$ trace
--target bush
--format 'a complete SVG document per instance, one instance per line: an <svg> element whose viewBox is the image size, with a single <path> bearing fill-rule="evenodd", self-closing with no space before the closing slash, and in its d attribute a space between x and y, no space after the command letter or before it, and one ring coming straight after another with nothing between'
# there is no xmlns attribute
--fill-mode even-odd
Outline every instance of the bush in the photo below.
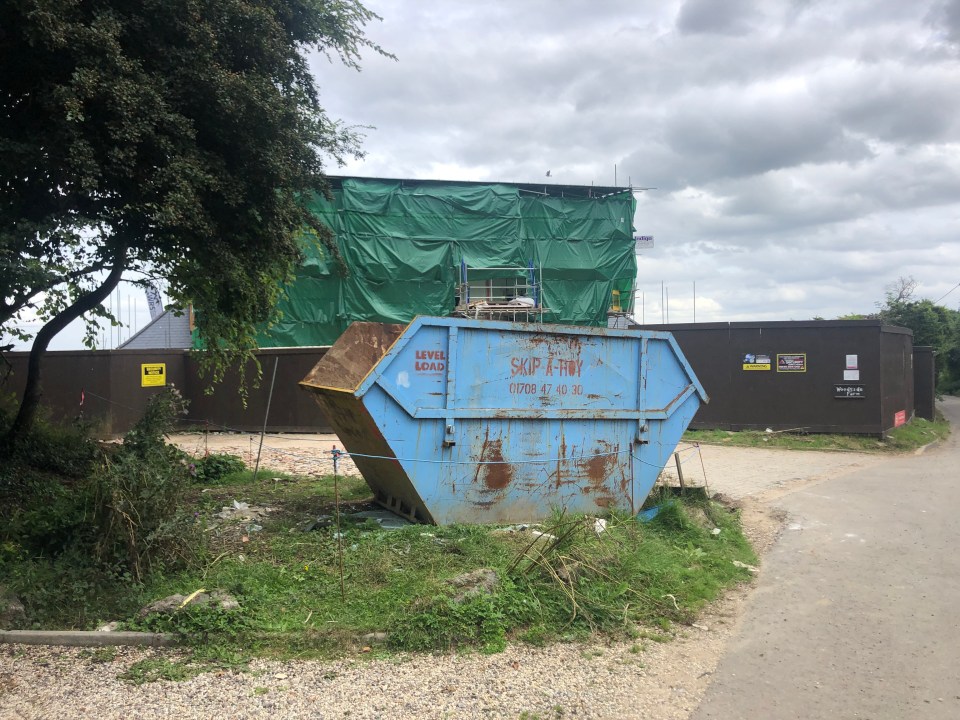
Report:
<svg viewBox="0 0 960 720"><path fill-rule="evenodd" d="M238 456L229 454L212 454L194 462L194 479L197 483L212 484L219 482L228 476L246 470L245 462Z"/></svg>
<svg viewBox="0 0 960 720"><path fill-rule="evenodd" d="M200 546L199 528L193 515L185 513L181 507L185 492L191 481L190 463L184 452L165 442L165 434L173 428L180 414L185 412L186 403L176 389L172 388L151 398L143 416L127 434L122 445L113 453L105 456L103 465L92 477L97 559L108 563L121 562L138 582L156 562L168 567L182 566L195 558Z"/></svg>
<svg viewBox="0 0 960 720"><path fill-rule="evenodd" d="M150 570L157 567L176 568L196 560L203 549L200 528L193 514L183 510L184 493L192 481L186 455L163 439L184 409L184 402L175 389L154 396L141 419L127 435L122 445L100 447L84 435L82 429L54 430L41 423L0 465L0 473L5 481L0 511L0 575L9 578L8 587L22 598L33 623L84 627L111 612L126 593L119 589L142 581Z"/></svg>

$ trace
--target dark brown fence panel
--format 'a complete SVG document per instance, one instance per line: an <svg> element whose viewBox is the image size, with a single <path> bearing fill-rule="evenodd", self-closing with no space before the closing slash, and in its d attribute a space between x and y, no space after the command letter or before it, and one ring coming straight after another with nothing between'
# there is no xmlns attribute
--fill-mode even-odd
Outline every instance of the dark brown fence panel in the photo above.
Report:
<svg viewBox="0 0 960 720"><path fill-rule="evenodd" d="M205 393L210 381L200 377L198 363L190 356L187 360L188 383L187 391L191 401L189 419L196 421L210 421L210 429L218 429L222 426L241 431L259 431L263 426L275 363L277 368L267 426L269 430L277 432L330 432L329 424L319 406L298 384L326 353L327 347L265 349L256 353L262 368L262 376L259 387L252 387L256 367L251 362L246 368L248 383L247 404L245 408L239 392L240 374L236 371L228 373L223 382L214 386L212 395Z"/></svg>
<svg viewBox="0 0 960 720"><path fill-rule="evenodd" d="M710 404L702 405L690 426L696 428L802 430L810 432L834 432L879 435L893 425L893 414L887 422L884 403L912 409L912 368L904 365L903 348L909 348L912 336L908 330L882 326L879 321L810 321L802 322L714 323L645 326L646 328L671 331L710 397Z"/></svg>
<svg viewBox="0 0 960 720"><path fill-rule="evenodd" d="M935 401L936 397L935 384L936 380L935 353L932 346L914 346L913 351L914 385L914 406L916 416L929 420L935 420Z"/></svg>
<svg viewBox="0 0 960 720"><path fill-rule="evenodd" d="M260 430L263 425L274 362L278 363L267 431L329 432L329 424L315 401L297 384L326 352L326 348L288 348L265 350L258 353L264 374L260 388L251 387L254 375L252 362L248 372L250 383L247 407L243 406L239 393L239 373L228 373L224 381L214 386L213 395L205 392L210 383L199 375L198 363L189 353L179 350L56 351L47 353L43 362L43 411L54 423L70 423L82 413L85 421L92 422L97 436L108 437L124 433L141 417L149 398L162 390L160 386L144 386L144 377L158 377L144 374L158 371L162 365L165 386L175 385L189 402L189 412L183 423L184 428L232 429L245 431ZM22 397L28 353L18 352L6 355L13 369L0 391Z"/></svg>
<svg viewBox="0 0 960 720"><path fill-rule="evenodd" d="M906 423L914 416L914 409L912 334L895 333L891 327L881 334L881 353L880 358L883 387L881 410L881 423L885 431Z"/></svg>
<svg viewBox="0 0 960 720"><path fill-rule="evenodd" d="M51 421L63 424L82 416L85 422L91 422L97 435L108 436L124 432L141 416L148 398L160 391L159 387L141 387L142 364L163 365L167 383L173 382L182 388L184 383L183 351L51 351L44 356L42 368L42 410ZM25 381L28 353L17 352L6 354L13 370L3 387L3 392L16 394L18 400L22 395Z"/></svg>

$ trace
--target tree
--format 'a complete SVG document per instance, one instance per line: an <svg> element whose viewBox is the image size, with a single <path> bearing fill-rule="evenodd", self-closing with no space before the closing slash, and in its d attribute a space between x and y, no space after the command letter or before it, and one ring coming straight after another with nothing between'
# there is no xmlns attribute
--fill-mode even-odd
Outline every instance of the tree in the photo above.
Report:
<svg viewBox="0 0 960 720"><path fill-rule="evenodd" d="M878 317L885 323L910 328L913 333L913 344L919 346L932 346L936 353L937 382L938 390L944 392L954 392L960 389L960 312L938 305L927 299L913 300L918 283L912 278L901 278L887 287L886 301L879 309Z"/></svg>
<svg viewBox="0 0 960 720"><path fill-rule="evenodd" d="M217 370L252 354L255 324L270 320L280 290L301 257L298 242L304 231L333 250L331 232L306 210L301 198L325 190L324 157L340 162L358 151L358 132L326 116L305 53L315 49L357 70L362 49L389 55L364 35L365 26L378 17L353 0L9 0L0 5L0 331L15 335L15 321L33 312L46 322L33 340L24 396L8 439L15 439L31 427L40 398L41 359L51 339L75 318L107 314L101 304L121 279L165 278L173 301L182 307L192 302L207 364Z"/></svg>
<svg viewBox="0 0 960 720"><path fill-rule="evenodd" d="M888 304L893 303L907 302L912 300L919 283L911 276L906 277L900 276L897 280L886 287L886 297Z"/></svg>

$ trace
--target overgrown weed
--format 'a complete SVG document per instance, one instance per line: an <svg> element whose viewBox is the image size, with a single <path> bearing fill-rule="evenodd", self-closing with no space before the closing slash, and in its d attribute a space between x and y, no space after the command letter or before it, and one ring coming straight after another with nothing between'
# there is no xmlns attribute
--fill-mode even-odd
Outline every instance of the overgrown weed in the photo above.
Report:
<svg viewBox="0 0 960 720"><path fill-rule="evenodd" d="M105 613L126 613L136 600L139 586L151 571L174 571L196 562L203 552L197 517L184 511L183 494L191 481L185 454L165 443L165 437L186 406L173 387L151 398L144 415L119 445L99 445L88 438L83 427L54 428L41 421L27 438L14 448L5 448L0 470L0 580L23 601L32 623L43 627L87 627L103 618ZM11 415L3 413L0 422L8 423Z"/></svg>

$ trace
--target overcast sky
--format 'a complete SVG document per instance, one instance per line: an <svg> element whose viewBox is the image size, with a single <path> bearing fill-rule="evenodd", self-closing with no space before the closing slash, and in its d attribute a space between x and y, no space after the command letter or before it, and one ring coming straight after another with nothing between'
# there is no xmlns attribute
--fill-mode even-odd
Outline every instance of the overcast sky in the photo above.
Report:
<svg viewBox="0 0 960 720"><path fill-rule="evenodd" d="M525 0L448 0L433 3L369 0L365 4L384 18L368 27L368 36L398 57L396 62L367 53L359 74L317 57L313 65L327 110L348 123L376 127L366 132L366 156L337 172L367 176L601 184L617 183L657 189L638 193L637 232L655 237L655 248L640 253L638 289L646 296L646 321L660 321L661 280L669 288L671 322L693 321L693 283L696 283L696 320L804 319L870 311L900 275L919 280L918 296L936 300L960 282L960 0L862 1L688 0L680 2ZM960 289L942 302L957 308Z"/></svg>
<svg viewBox="0 0 960 720"><path fill-rule="evenodd" d="M312 64L327 112L349 124L366 125L365 158L329 172L367 176L606 185L617 183L656 188L638 193L637 232L655 237L655 247L640 254L637 317L653 323L661 320L661 281L667 287L671 322L693 321L695 282L697 321L795 320L871 311L898 276L913 276L919 283L917 296L937 300L960 282L960 0L829 0L724 0L641 1L635 0L445 0L431 3L396 0L368 0L366 5L384 18L368 26L368 36L398 57L396 62L366 51L360 74L315 54ZM140 296L135 310L125 290L120 303L137 328L146 321L146 303ZM55 339L54 348L79 347L79 331ZM960 303L959 289L942 301L953 308Z"/></svg>

